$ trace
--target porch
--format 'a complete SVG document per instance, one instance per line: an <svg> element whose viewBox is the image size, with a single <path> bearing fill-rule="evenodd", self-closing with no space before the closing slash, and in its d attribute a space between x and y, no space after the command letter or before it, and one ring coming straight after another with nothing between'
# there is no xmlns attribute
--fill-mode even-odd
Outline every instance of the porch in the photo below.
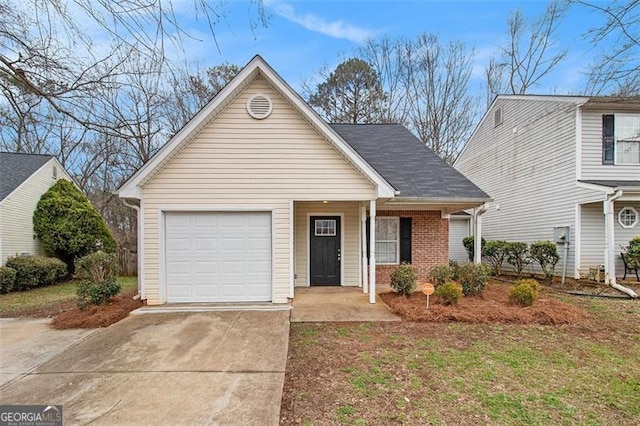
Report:
<svg viewBox="0 0 640 426"><path fill-rule="evenodd" d="M369 295L362 293L360 288L348 287L337 287L317 287L297 288L295 297L292 302L292 308L290 322L357 322L380 321L400 321L400 317L394 314L388 306L376 294L376 304L369 303ZM388 292L391 288L387 285L379 285L376 289L376 293Z"/></svg>

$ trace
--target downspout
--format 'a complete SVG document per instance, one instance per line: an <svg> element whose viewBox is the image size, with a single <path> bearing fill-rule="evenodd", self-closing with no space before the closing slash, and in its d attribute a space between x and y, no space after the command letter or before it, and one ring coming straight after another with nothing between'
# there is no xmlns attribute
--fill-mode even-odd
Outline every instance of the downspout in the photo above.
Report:
<svg viewBox="0 0 640 426"><path fill-rule="evenodd" d="M127 206L136 210L137 224L137 252L138 260L137 265L138 269L137 274L138 275L137 280L138 293L134 296L134 300L137 300L141 298L141 293L142 277L140 269L141 269L142 262L140 262L141 250L140 250L142 242L139 230L141 225L140 209L140 205L131 204L127 199L123 198L122 199L123 204Z"/></svg>
<svg viewBox="0 0 640 426"><path fill-rule="evenodd" d="M481 215L485 213L488 209L487 205L486 203L478 208L474 208L473 212L474 226L474 263L478 264L481 263L482 257L482 248Z"/></svg>
<svg viewBox="0 0 640 426"><path fill-rule="evenodd" d="M632 298L636 298L639 296L633 290L616 283L615 262L615 251L614 208L614 201L623 195L623 190L616 190L614 193L608 194L604 203L605 223L605 235L606 239L605 243L605 266L606 282L612 287L628 295Z"/></svg>

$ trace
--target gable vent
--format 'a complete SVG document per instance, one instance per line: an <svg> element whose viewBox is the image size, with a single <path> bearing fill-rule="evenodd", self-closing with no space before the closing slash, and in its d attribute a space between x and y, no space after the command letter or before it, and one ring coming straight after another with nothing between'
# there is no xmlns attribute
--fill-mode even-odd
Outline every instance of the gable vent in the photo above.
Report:
<svg viewBox="0 0 640 426"><path fill-rule="evenodd" d="M260 94L256 94L249 98L247 102L247 111L253 118L258 119L262 119L266 118L271 114L273 107L271 100L267 96Z"/></svg>
<svg viewBox="0 0 640 426"><path fill-rule="evenodd" d="M502 108L501 107L494 110L494 127L498 126L498 125L502 124L503 120Z"/></svg>

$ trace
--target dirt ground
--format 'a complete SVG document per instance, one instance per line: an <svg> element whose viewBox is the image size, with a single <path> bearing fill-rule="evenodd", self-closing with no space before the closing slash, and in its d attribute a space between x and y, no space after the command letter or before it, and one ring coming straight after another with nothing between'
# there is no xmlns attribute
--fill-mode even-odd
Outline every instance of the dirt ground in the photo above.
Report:
<svg viewBox="0 0 640 426"><path fill-rule="evenodd" d="M405 321L433 322L456 322L492 324L533 324L548 325L577 324L583 322L587 315L583 310L573 305L568 304L551 297L548 291L543 290L538 300L530 307L523 308L509 303L508 297L511 285L493 280L489 284L483 296L479 297L464 297L459 301L457 306L444 306L439 304L437 297L431 296L429 309L426 304L426 296L417 292L409 299L396 293L384 293L380 295L396 314L400 315Z"/></svg>
<svg viewBox="0 0 640 426"><path fill-rule="evenodd" d="M120 293L105 304L96 306L90 306L83 310L75 306L68 309L57 315L52 322L52 327L56 329L83 328L91 328L106 327L119 321L128 316L131 311L140 307L144 304L142 300L134 300L133 296L137 293L136 289L131 291Z"/></svg>

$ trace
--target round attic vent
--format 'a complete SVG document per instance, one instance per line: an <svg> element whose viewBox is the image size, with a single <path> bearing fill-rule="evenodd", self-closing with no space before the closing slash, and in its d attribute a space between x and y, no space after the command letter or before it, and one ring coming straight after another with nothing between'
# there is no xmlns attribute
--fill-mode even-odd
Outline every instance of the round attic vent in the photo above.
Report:
<svg viewBox="0 0 640 426"><path fill-rule="evenodd" d="M258 119L262 119L266 118L270 115L272 111L273 105L271 101L267 96L260 94L252 95L247 102L247 111L253 118Z"/></svg>

